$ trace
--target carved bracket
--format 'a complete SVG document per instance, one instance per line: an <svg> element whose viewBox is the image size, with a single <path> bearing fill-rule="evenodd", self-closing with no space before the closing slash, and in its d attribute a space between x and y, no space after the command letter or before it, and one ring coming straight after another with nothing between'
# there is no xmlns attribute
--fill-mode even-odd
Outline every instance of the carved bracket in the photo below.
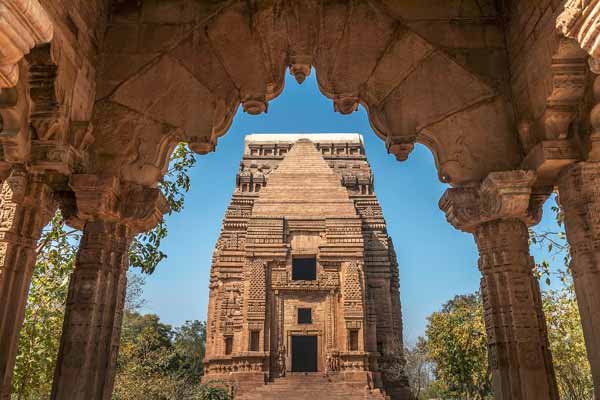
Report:
<svg viewBox="0 0 600 400"><path fill-rule="evenodd" d="M447 220L456 228L468 232L473 233L479 224L499 219L519 219L528 225L533 225L539 222L541 215L541 206L550 193L533 194L532 187L536 177L534 171L515 170L517 171L491 172L479 187L467 187L451 188L446 191L439 202L440 208L445 212Z"/></svg>
<svg viewBox="0 0 600 400"><path fill-rule="evenodd" d="M543 185L553 185L561 171L564 167L581 159L581 152L575 141L578 123L588 84L588 69L586 63L587 55L574 40L563 38L560 42L557 50L552 59L552 91L547 99L545 112L534 122L522 120L519 124L519 136L522 147L526 155L521 167L526 170L535 170L537 177L536 186Z"/></svg>
<svg viewBox="0 0 600 400"><path fill-rule="evenodd" d="M391 135L387 136L385 143L388 153L394 154L398 161L405 161L414 148L414 145L417 139L417 134L414 135L398 136Z"/></svg>

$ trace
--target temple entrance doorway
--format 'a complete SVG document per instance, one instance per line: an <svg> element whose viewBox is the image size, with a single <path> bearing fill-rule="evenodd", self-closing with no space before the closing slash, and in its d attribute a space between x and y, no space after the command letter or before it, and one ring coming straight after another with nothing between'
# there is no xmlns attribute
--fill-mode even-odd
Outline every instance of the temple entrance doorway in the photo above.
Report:
<svg viewBox="0 0 600 400"><path fill-rule="evenodd" d="M292 336L292 372L317 372L317 336L307 335L300 336Z"/></svg>

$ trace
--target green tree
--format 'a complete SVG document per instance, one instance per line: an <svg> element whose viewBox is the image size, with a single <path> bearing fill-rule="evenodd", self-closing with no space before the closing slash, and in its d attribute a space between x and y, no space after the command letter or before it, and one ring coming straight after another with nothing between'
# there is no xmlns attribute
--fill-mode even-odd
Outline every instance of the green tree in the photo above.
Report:
<svg viewBox="0 0 600 400"><path fill-rule="evenodd" d="M561 399L566 400L590 400L593 396L593 384L590 367L587 357L585 345L577 303L571 285L558 290L548 290L543 293L543 306L547 321L550 346Z"/></svg>
<svg viewBox="0 0 600 400"><path fill-rule="evenodd" d="M481 300L479 293L457 296L445 304L441 311L433 313L428 319L426 331L428 355L435 364L435 373L441 394L448 397L475 400L485 399L491 397L491 374L488 366L486 337Z"/></svg>
<svg viewBox="0 0 600 400"><path fill-rule="evenodd" d="M24 400L48 398L51 387L56 355L59 347L63 321L64 305L66 300L69 277L72 271L75 258L76 248L69 236L62 234L65 230L64 224L61 214L57 213L43 233L41 237L37 262L33 273L32 282L19 343L19 350L14 371L13 384L13 397L18 400Z"/></svg>
<svg viewBox="0 0 600 400"><path fill-rule="evenodd" d="M229 400L228 390L223 387L201 384L200 380L205 344L205 323L198 321L188 321L179 328L173 328L160 322L159 316L153 315L142 315L136 312L126 312L124 316L123 333L118 361L114 395L114 400Z"/></svg>
<svg viewBox="0 0 600 400"><path fill-rule="evenodd" d="M189 173L190 169L195 165L197 160L195 156L184 143L180 143L173 152L169 168L163 179L159 183L159 187L164 195L169 206L169 214L181 212L184 207L185 195L191 187L191 183ZM151 274L162 260L167 256L161 249L162 240L167 236L168 230L166 221L162 220L155 228L134 238L129 251L129 265L134 268L138 268L145 273Z"/></svg>
<svg viewBox="0 0 600 400"><path fill-rule="evenodd" d="M117 366L117 373L113 398L120 400L140 400L144 399L155 400L170 399L172 394L175 390L176 382L171 376L170 372L175 368L175 356L171 342L173 334L171 326L162 324L157 315L142 315L135 312L126 312L124 316L120 349Z"/></svg>
<svg viewBox="0 0 600 400"><path fill-rule="evenodd" d="M38 256L29 293L24 323L19 342L19 350L15 367L12 393L16 400L32 400L45 399L49 397L62 328L69 278L73 270L81 232L67 227L59 211L49 225L45 228L38 245ZM185 144L179 144L174 151L167 173L159 185L170 207L170 213L179 212L183 209L185 193L191 188L189 172L197 160ZM129 252L130 266L150 275L166 255L161 249L161 242L169 234L164 220L150 232L139 235L134 239ZM141 286L144 280L138 274L129 275L127 309L137 309L141 300Z"/></svg>
<svg viewBox="0 0 600 400"><path fill-rule="evenodd" d="M183 325L175 330L173 343L175 351L179 359L179 376L184 380L188 382L199 382L201 376L203 372L203 359L205 354L206 334L206 323L199 321L186 321Z"/></svg>
<svg viewBox="0 0 600 400"><path fill-rule="evenodd" d="M427 341L422 337L418 337L414 345L410 346L406 345L404 352L406 361L405 368L406 374L409 380L409 383L413 393L418 400L431 398L431 394L429 389L434 380L433 369L433 365L430 358L427 346Z"/></svg>

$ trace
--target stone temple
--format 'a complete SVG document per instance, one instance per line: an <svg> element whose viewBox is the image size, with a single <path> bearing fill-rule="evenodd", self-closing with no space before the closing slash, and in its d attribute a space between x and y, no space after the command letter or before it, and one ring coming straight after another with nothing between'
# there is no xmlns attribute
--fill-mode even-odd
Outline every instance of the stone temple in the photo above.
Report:
<svg viewBox="0 0 600 400"><path fill-rule="evenodd" d="M244 153L236 181L236 188L224 219L222 230L215 249L211 273L207 334L205 379L231 382L241 398L267 398L274 396L310 398L310 391L328 391L333 398L382 398L382 390L394 399L410 399L408 385L403 369L402 332L398 270L394 249L373 186L373 176L366 158L362 137L357 134L254 134L246 137Z"/></svg>

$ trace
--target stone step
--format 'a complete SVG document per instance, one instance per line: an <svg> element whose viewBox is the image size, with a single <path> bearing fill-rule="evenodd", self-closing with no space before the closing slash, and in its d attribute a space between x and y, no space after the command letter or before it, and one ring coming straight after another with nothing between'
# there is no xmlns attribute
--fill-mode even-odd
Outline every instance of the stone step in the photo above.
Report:
<svg viewBox="0 0 600 400"><path fill-rule="evenodd" d="M330 377L322 374L291 374L283 378L280 378L243 395L237 396L235 400L313 400L324 398L331 400L385 400L386 398L378 391L372 391L361 385L353 385L343 382L333 382Z"/></svg>

